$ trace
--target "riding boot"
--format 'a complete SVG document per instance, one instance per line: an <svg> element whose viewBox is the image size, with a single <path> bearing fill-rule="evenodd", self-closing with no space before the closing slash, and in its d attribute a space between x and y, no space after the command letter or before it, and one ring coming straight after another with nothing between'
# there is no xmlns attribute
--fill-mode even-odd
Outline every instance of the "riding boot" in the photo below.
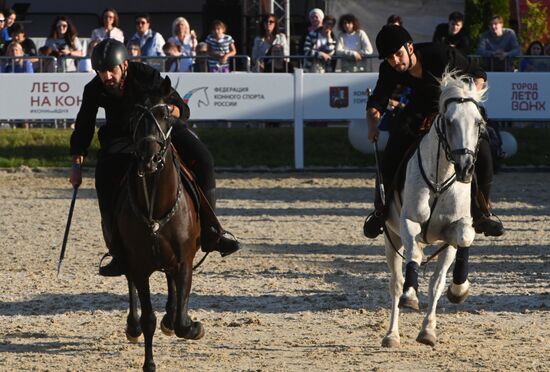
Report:
<svg viewBox="0 0 550 372"><path fill-rule="evenodd" d="M109 252L104 255L100 261L100 265L107 256L111 256L112 258L110 262L107 265L99 267L99 275L107 277L112 277L124 275L126 271L126 265L121 257L120 250L116 249L116 244L113 243L113 235L111 229L107 228L108 223L103 219L101 223L105 241L108 248Z"/></svg>
<svg viewBox="0 0 550 372"><path fill-rule="evenodd" d="M239 250L240 248L240 244L231 233L224 231L220 227L216 228L216 224L212 223L211 219L216 218L214 212L216 203L215 188L204 191L204 194L208 202L209 206L201 206L201 211L200 215L201 223L201 249L206 252L218 251L223 258Z"/></svg>
<svg viewBox="0 0 550 372"><path fill-rule="evenodd" d="M378 183L375 188L375 200L374 204L375 206L375 210L369 214L365 220L363 228L364 234L367 238L373 239L377 237L383 233L383 229L385 218L384 210L382 201L380 195Z"/></svg>
<svg viewBox="0 0 550 372"><path fill-rule="evenodd" d="M472 200L471 206L473 222L473 226L477 234L478 233L482 233L486 236L500 236L504 234L504 228L502 223L491 211L489 200L488 198L490 189L490 184L486 184L484 185L479 185L476 191L473 191Z"/></svg>

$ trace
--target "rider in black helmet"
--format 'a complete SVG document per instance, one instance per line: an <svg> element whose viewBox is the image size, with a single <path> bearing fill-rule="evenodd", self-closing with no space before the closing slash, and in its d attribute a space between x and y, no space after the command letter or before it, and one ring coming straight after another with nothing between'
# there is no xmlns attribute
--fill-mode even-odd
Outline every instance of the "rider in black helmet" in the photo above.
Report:
<svg viewBox="0 0 550 372"><path fill-rule="evenodd" d="M130 143L129 123L128 119L141 93L159 88L162 78L157 70L145 64L128 61L128 56L125 46L120 42L113 39L105 39L94 48L91 59L96 75L84 88L82 104L76 119L75 129L71 137L70 147L73 163L70 180L73 186L81 185L81 168L94 134L98 107L105 108L106 123L97 131L101 148L99 152L95 175L97 195L102 219L102 226L106 243L113 258L109 264L100 268L100 275L107 276L123 275L125 271L124 254L114 240L113 227L113 206L121 179L127 170L132 159ZM172 141L184 163L193 171L199 185L214 210L216 201L213 159L209 151L193 132L189 130L184 122L189 118L189 109L177 92L173 89L168 99L172 116L177 119L172 130ZM201 213L201 246L203 251L219 251L223 257L239 250L239 243L228 235L213 228L214 224L206 218L207 213Z"/></svg>
<svg viewBox="0 0 550 372"><path fill-rule="evenodd" d="M412 37L402 26L389 25L383 27L377 36L376 43L380 59L385 60L380 64L378 81L372 95L369 99L367 105L368 137L371 142L377 140L379 133L378 124L381 116L388 105L388 101L397 85L410 87L411 91L408 105L389 122L389 136L381 166L382 179L387 186L391 185L396 171L407 150L422 134L422 124L425 118L437 113L440 91L438 82L447 67L469 75L474 79L476 85L481 90L486 80L486 74L477 64L469 62L459 51L445 44L435 43L413 44ZM487 203L477 203L475 197L472 198L472 215L476 232L492 236L499 236L505 232L501 222L492 218L488 205L493 172L490 148L487 136L482 136L475 168L478 187ZM385 217L384 204L377 191L375 197L375 210L367 217L364 227L365 237L374 238L381 234ZM391 193L385 194L391 198Z"/></svg>

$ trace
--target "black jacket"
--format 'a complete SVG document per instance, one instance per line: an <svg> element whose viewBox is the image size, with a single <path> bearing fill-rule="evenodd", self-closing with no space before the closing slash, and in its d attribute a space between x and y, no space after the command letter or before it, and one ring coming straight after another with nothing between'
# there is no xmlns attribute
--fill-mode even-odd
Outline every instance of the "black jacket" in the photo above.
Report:
<svg viewBox="0 0 550 372"><path fill-rule="evenodd" d="M367 108L375 108L381 112L385 111L390 97L398 85L411 87L410 101L405 110L413 114L417 114L423 117L438 112L438 104L440 93L440 85L437 79L441 78L448 64L451 70L456 69L473 77L486 79L486 74L475 62L471 62L461 53L455 49L440 43L423 43L414 45L414 52L422 67L422 78L415 78L407 72L401 73L394 70L387 61L383 61L380 66L378 80L372 96L368 99Z"/></svg>
<svg viewBox="0 0 550 372"><path fill-rule="evenodd" d="M433 42L437 42L442 43L449 45L453 45L465 55L470 54L470 41L463 28L455 35L450 35L448 31L449 27L448 23L440 23L436 28L433 37Z"/></svg>
<svg viewBox="0 0 550 372"><path fill-rule="evenodd" d="M98 136L101 146L105 148L113 139L130 137L129 123L128 119L136 104L141 102L143 95L152 90L158 90L163 79L157 70L145 64L136 62L129 62L123 93L122 97L116 97L105 90L99 76L96 76L85 86L81 106L76 119L75 128L70 140L70 155L86 155L95 131L96 118L99 107L105 108L106 124L99 129ZM175 105L179 108L183 117L188 111L188 107L176 91L173 89L167 103Z"/></svg>

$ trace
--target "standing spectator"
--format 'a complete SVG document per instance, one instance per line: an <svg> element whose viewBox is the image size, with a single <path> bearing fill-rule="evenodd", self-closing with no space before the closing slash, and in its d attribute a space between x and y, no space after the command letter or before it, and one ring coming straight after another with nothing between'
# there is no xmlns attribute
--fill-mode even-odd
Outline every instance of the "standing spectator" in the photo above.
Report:
<svg viewBox="0 0 550 372"><path fill-rule="evenodd" d="M135 17L136 33L130 38L129 42L138 41L141 49L141 56L151 57L152 56L165 56L162 48L165 43L163 36L158 32L153 31L150 27L150 16L147 14L139 14Z"/></svg>
<svg viewBox="0 0 550 372"><path fill-rule="evenodd" d="M347 72L366 71L367 67L365 62L368 55L372 55L373 51L372 45L366 33L360 28L359 21L353 14L346 14L340 17L339 26L341 32L337 39L336 46L336 55L344 59L339 60L342 72Z"/></svg>
<svg viewBox="0 0 550 372"><path fill-rule="evenodd" d="M386 25L395 25L403 27L403 23L402 18L398 15L393 14L389 16L386 22Z"/></svg>
<svg viewBox="0 0 550 372"><path fill-rule="evenodd" d="M63 71L71 72L76 70L75 60L69 57L74 56L79 57L84 55L82 44L77 35L77 31L71 20L65 16L57 16L52 24L48 38L46 39L45 46L51 48L50 55L60 58L62 59L57 61Z"/></svg>
<svg viewBox="0 0 550 372"><path fill-rule="evenodd" d="M31 62L29 59L17 58L13 58L7 60L2 63L0 71L3 73L9 73L13 72L18 73L33 73L33 67ZM13 41L7 46L6 56L11 57L23 57L24 53L23 48L19 42Z"/></svg>
<svg viewBox="0 0 550 372"><path fill-rule="evenodd" d="M179 47L180 52L180 56L189 58L180 58L177 71L184 72L189 72L192 68L193 60L191 57L195 57L197 43L197 39L195 31L190 29L188 21L183 17L177 17L172 24L172 36L166 42L174 44Z"/></svg>
<svg viewBox="0 0 550 372"><path fill-rule="evenodd" d="M311 72L324 73L332 70L331 62L335 49L336 42L333 35L333 30L336 20L333 16L326 16L323 20L323 26L315 31L310 32L307 36L304 45L304 54L306 58L304 65L304 70Z"/></svg>
<svg viewBox="0 0 550 372"><path fill-rule="evenodd" d="M519 56L521 52L517 38L515 33L512 29L503 27L503 18L498 15L494 15L491 19L489 25L489 30L481 34L478 45L477 53L485 58L486 70L495 71L513 71L512 67L511 58Z"/></svg>
<svg viewBox="0 0 550 372"><path fill-rule="evenodd" d="M12 39L12 34L11 36L12 29L15 23L16 18L16 14L14 10L12 9L7 9L3 11L2 12L2 18L4 19L4 23L0 24L1 32L1 37L7 45Z"/></svg>
<svg viewBox="0 0 550 372"><path fill-rule="evenodd" d="M208 72L229 72L229 67L228 58L233 57L236 53L236 49L234 41L232 37L226 33L226 24L220 20L213 20L211 28L211 34L208 35L205 41L208 46L208 67Z"/></svg>
<svg viewBox="0 0 550 372"><path fill-rule="evenodd" d="M279 32L278 25L278 20L275 14L271 13L263 16L262 27L260 32L260 36L255 37L252 52L252 61L257 72L280 72L284 71L284 61L281 59L266 59L260 60L261 57L268 56L278 56L289 55L289 47L285 34Z"/></svg>
<svg viewBox="0 0 550 372"><path fill-rule="evenodd" d="M308 15L308 16L310 24L307 29L307 33L306 36L311 32L315 31L322 27L323 23L324 16L324 12L320 9L319 8L315 8L311 10L310 11Z"/></svg>
<svg viewBox="0 0 550 372"><path fill-rule="evenodd" d="M6 22L5 16L2 10L0 8L0 56L4 55L4 51L6 46L7 46L7 42L4 38L4 30Z"/></svg>
<svg viewBox="0 0 550 372"><path fill-rule="evenodd" d="M33 40L29 38L27 38L24 29L23 25L19 23L14 25L12 32L12 39L18 42L23 47L24 55L27 56L37 56L37 49L35 44Z"/></svg>
<svg viewBox="0 0 550 372"><path fill-rule="evenodd" d="M550 71L548 60L544 57L540 58L532 58L526 57L521 60L519 70L522 72L533 72ZM537 56L539 57L544 55L544 48L543 44L539 41L533 41L528 47L524 55L531 56Z"/></svg>
<svg viewBox="0 0 550 372"><path fill-rule="evenodd" d="M119 16L117 11L113 8L106 8L102 14L102 27L97 28L92 31L91 37L91 41L98 43L104 39L111 38L119 41L124 43L124 35L122 30L118 28L119 20Z"/></svg>
<svg viewBox="0 0 550 372"><path fill-rule="evenodd" d="M448 19L448 23L442 23L437 26L436 27L433 37L433 42L439 42L444 43L461 51L464 55L468 55L470 51L470 41L463 27L464 25L464 15L457 11L450 13Z"/></svg>

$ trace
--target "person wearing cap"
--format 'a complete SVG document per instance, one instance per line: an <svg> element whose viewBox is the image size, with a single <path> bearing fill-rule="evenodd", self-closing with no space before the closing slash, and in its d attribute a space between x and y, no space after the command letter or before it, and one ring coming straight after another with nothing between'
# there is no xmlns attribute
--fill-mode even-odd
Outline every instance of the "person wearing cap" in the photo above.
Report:
<svg viewBox="0 0 550 372"><path fill-rule="evenodd" d="M97 111L101 106L105 111L105 124L97 131L100 145L95 173L95 182L105 241L113 258L109 264L100 268L100 275L107 276L123 275L125 271L124 255L120 248L113 244L113 204L122 179L132 162L130 131L130 117L140 95L159 89L163 79L157 70L145 64L128 61L127 50L123 43L114 39L104 39L93 50L91 59L96 75L84 88L82 103L75 122L75 129L70 138L70 153L72 157L72 167L70 175L70 181L74 188L81 184L82 179L81 168L86 156L95 131ZM211 207L215 209L215 181L212 156L206 147L193 132L188 129L185 123L189 116L189 109L175 89L171 93L167 100L174 121L171 137L174 145L183 161L196 176L196 181L204 193ZM205 213L201 213L201 245L203 251L218 251L223 257L240 249L238 241L211 229L211 222L204 219Z"/></svg>
<svg viewBox="0 0 550 372"><path fill-rule="evenodd" d="M388 104L388 101L397 85L410 87L409 103L389 122L389 138L387 142L381 167L382 178L387 187L391 185L396 171L407 150L423 133L423 124L426 118L438 113L438 105L440 93L439 80L447 68L472 77L478 89L482 89L486 81L486 74L475 62L471 62L455 48L439 43L426 43L414 44L411 36L402 26L388 25L383 27L376 37L376 46L380 57L383 61L380 66L378 80L372 95L369 99L367 105L368 139L372 142L377 141L379 134L378 123ZM490 146L486 137L482 135L476 165L476 173L479 190L488 202L493 174ZM488 205L480 206L472 202L472 215L476 232L497 237L505 232L501 222L491 218ZM385 218L384 203L375 192L375 211L367 217L364 226L364 235L369 238L374 238L381 234ZM385 194L391 197L391 193Z"/></svg>

